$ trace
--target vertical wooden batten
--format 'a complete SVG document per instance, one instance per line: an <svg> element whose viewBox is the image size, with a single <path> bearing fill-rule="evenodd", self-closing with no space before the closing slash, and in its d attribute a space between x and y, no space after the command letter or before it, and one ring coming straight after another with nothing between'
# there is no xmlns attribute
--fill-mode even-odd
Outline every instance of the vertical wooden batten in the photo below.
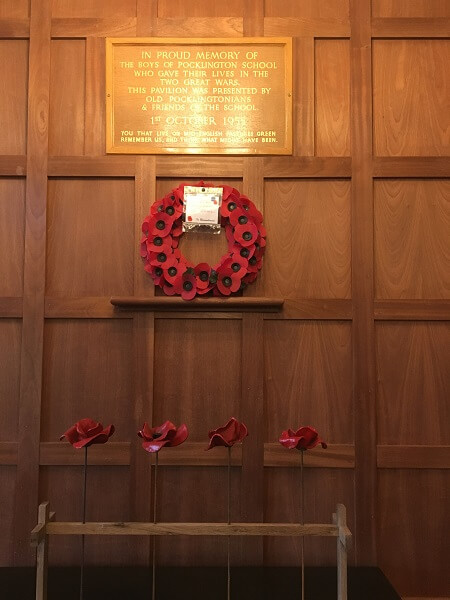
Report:
<svg viewBox="0 0 450 600"><path fill-rule="evenodd" d="M153 312L136 312L133 318L133 340L134 348L135 382L133 403L135 424L138 428L146 421L152 424L153 418L155 317ZM134 296L154 296L154 286L150 277L144 270L139 251L140 240L142 236L141 225L156 197L156 156L136 156L135 188L135 203L134 212L135 220ZM151 465L154 458L144 451L137 438L132 446L130 471L131 491L131 506L132 518L141 521L151 521L152 481ZM157 18L157 0L137 0L137 36L156 36ZM142 560L149 565L151 560L151 540L143 540L143 551Z"/></svg>
<svg viewBox="0 0 450 600"><path fill-rule="evenodd" d="M353 311L353 400L355 415L355 523L356 527L355 544L356 563L360 565L375 565L377 560L376 541L376 496L377 482L376 459L376 398L375 339L373 309L374 278L373 239L372 118L371 22L371 0L350 0L351 37L351 134L352 160L352 289Z"/></svg>
<svg viewBox="0 0 450 600"><path fill-rule="evenodd" d="M29 63L27 161L23 309L20 392L17 477L13 519L13 527L15 543L13 561L15 565L30 565L33 561L29 540L29 533L36 519L39 487L39 453L42 381L45 278L47 178L50 63L51 0L31 0Z"/></svg>

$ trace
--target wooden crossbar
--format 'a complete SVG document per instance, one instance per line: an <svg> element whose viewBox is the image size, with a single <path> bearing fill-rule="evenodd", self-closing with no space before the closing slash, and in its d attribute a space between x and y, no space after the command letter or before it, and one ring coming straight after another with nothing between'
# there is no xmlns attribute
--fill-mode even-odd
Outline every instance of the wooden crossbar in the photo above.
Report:
<svg viewBox="0 0 450 600"><path fill-rule="evenodd" d="M338 600L347 600L347 552L348 542L352 535L346 524L346 510L344 505L338 503L332 524L261 523L157 523L135 522L53 522L55 513L50 513L48 501L40 505L38 524L31 533L31 545L37 548L37 573L36 600L47 600L46 587L48 563L47 556L49 535L101 535L156 536L250 536L295 537L306 536L337 537L338 594Z"/></svg>

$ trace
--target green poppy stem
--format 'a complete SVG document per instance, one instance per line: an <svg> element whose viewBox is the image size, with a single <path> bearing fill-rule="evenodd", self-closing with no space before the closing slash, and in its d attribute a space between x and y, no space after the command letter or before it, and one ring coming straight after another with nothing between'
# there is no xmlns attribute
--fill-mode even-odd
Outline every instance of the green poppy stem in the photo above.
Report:
<svg viewBox="0 0 450 600"><path fill-rule="evenodd" d="M301 525L304 525L304 481L303 477L304 459L304 450L301 450L301 504L300 515ZM304 559L304 536L301 536L301 599L304 600L305 598L305 587L304 582L305 578Z"/></svg>
<svg viewBox="0 0 450 600"><path fill-rule="evenodd" d="M86 521L86 504L87 474L87 470L88 446L84 446L84 462L83 481L82 502L83 512L82 519L83 525ZM81 553L80 576L80 600L83 600L84 588L84 566L85 544L85 537L83 534L81 537Z"/></svg>
<svg viewBox="0 0 450 600"><path fill-rule="evenodd" d="M156 524L157 522L157 485L158 463L158 451L155 454L154 476L153 499L153 523ZM153 536L152 566L152 600L156 600L156 536Z"/></svg>
<svg viewBox="0 0 450 600"><path fill-rule="evenodd" d="M227 496L227 521L229 525L231 522L231 445L228 448L228 461L227 484L228 493ZM230 557L230 535L227 538L227 600L230 600L231 594L231 580Z"/></svg>

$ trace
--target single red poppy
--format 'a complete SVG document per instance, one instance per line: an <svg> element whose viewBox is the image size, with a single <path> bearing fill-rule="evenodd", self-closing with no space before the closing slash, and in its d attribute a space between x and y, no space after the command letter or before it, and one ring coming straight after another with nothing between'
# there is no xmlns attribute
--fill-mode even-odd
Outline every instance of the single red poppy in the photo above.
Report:
<svg viewBox="0 0 450 600"><path fill-rule="evenodd" d="M206 289L210 284L209 280L211 273L211 266L207 263L200 263L195 266L194 271L196 277L197 291Z"/></svg>
<svg viewBox="0 0 450 600"><path fill-rule="evenodd" d="M99 444L106 443L115 430L113 425L103 428L102 424L89 418L83 418L71 427L59 438L61 442L65 437L73 447L79 449L83 447L87 447L94 444Z"/></svg>
<svg viewBox="0 0 450 600"><path fill-rule="evenodd" d="M197 284L195 275L188 272L183 274L182 278L181 289L181 295L184 300L192 300L195 296L197 292Z"/></svg>
<svg viewBox="0 0 450 600"><path fill-rule="evenodd" d="M289 449L296 449L304 451L315 447L320 443L324 449L327 448L327 444L320 438L318 432L313 428L309 426L304 426L295 431L288 429L287 431L283 431L279 439L280 444Z"/></svg>
<svg viewBox="0 0 450 600"><path fill-rule="evenodd" d="M146 240L146 245L147 253L152 252L161 252L167 249L171 253L172 243L170 236L163 237L158 235L154 236L150 235Z"/></svg>
<svg viewBox="0 0 450 600"><path fill-rule="evenodd" d="M249 433L245 424L232 417L225 425L214 430L208 432L209 439L210 439L208 448L205 449L208 450L216 446L223 446L230 447L237 443L242 441Z"/></svg>
<svg viewBox="0 0 450 600"><path fill-rule="evenodd" d="M174 215L171 216L164 212L160 212L152 216L150 220L148 225L148 229L150 233L156 236L164 237L170 234L174 223L176 219Z"/></svg>
<svg viewBox="0 0 450 600"><path fill-rule="evenodd" d="M232 192L227 198L226 200L222 199L222 205L221 203L220 213L222 217L229 218L232 212L238 208L241 208L241 203L239 199L239 193L235 194Z"/></svg>
<svg viewBox="0 0 450 600"><path fill-rule="evenodd" d="M163 269L159 266L154 266L147 263L144 267L145 270L151 275L153 280L155 284L162 287L163 286L165 281Z"/></svg>
<svg viewBox="0 0 450 600"><path fill-rule="evenodd" d="M249 222L243 225L239 224L234 229L234 239L240 244L245 247L250 246L254 244L258 236L258 232L257 228L255 224L249 221Z"/></svg>
<svg viewBox="0 0 450 600"><path fill-rule="evenodd" d="M223 295L228 296L233 292L237 292L239 290L241 283L241 277L239 276L229 267L222 266L218 270L217 288L219 292Z"/></svg>
<svg viewBox="0 0 450 600"><path fill-rule="evenodd" d="M160 426L152 428L145 422L138 434L144 441L141 446L148 452L158 452L163 446L170 447L178 446L186 440L188 436L188 430L186 425L184 424L177 427L171 421L166 421Z"/></svg>
<svg viewBox="0 0 450 600"><path fill-rule="evenodd" d="M232 212L229 219L232 226L235 227L240 224L244 225L248 222L254 222L250 215L246 211L241 208L238 208Z"/></svg>
<svg viewBox="0 0 450 600"><path fill-rule="evenodd" d="M225 260L223 264L223 268L231 268L234 274L240 278L241 278L247 273L248 269L249 261L245 258L244 258L239 254L233 254Z"/></svg>
<svg viewBox="0 0 450 600"><path fill-rule="evenodd" d="M167 282L173 285L178 277L183 274L186 269L186 265L178 260L173 254L168 259L162 266L164 273L164 277Z"/></svg>

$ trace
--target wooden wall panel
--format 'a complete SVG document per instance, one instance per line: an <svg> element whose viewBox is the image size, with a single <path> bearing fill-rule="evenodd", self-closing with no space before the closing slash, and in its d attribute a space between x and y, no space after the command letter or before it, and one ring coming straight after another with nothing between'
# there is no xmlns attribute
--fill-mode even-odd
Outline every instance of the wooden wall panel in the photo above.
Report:
<svg viewBox="0 0 450 600"><path fill-rule="evenodd" d="M52 14L53 18L72 18L77 17L88 18L117 17L115 18L126 17L132 17L136 16L136 0L77 0L52 0Z"/></svg>
<svg viewBox="0 0 450 600"><path fill-rule="evenodd" d="M27 18L29 15L29 0L3 0L0 4L0 19L16 19Z"/></svg>
<svg viewBox="0 0 450 600"><path fill-rule="evenodd" d="M25 213L25 183L24 179L6 178L0 178L0 271L1 275L0 282L0 296L22 296L23 290L23 272Z"/></svg>
<svg viewBox="0 0 450 600"><path fill-rule="evenodd" d="M400 470L381 470L379 475L378 514L380 527L379 534L379 559L380 567L393 584L405 596L448 596L450 588L450 572L448 568L448 558L450 554L450 538L447 534L446 526L450 496L450 470Z"/></svg>
<svg viewBox="0 0 450 600"><path fill-rule="evenodd" d="M265 184L265 223L268 233L268 246L263 273L265 293L269 296L273 295L285 298L350 298L350 185L349 181L271 180Z"/></svg>
<svg viewBox="0 0 450 600"><path fill-rule="evenodd" d="M335 511L336 503L341 502L346 506L348 523L351 530L354 530L353 509L354 504L353 487L353 471L344 469L315 469L309 468L304 470L305 500L304 513L306 522L331 522L331 514ZM264 521L269 522L300 522L300 468L271 469L265 468L265 506ZM300 538L266 538L265 543L265 563L276 566L301 566L301 545ZM332 539L319 539L305 538L305 565L336 565L336 541ZM349 562L354 562L351 554Z"/></svg>
<svg viewBox="0 0 450 600"><path fill-rule="evenodd" d="M381 180L375 182L374 190L375 196L374 214L375 236L374 244L375 260L375 285L377 298L426 299L450 298L450 249L448 245L448 236L450 229L450 180Z"/></svg>
<svg viewBox="0 0 450 600"><path fill-rule="evenodd" d="M0 61L2 73L0 80L0 154L25 154L26 150L27 97L28 77L28 53L29 45L26 40L0 40Z"/></svg>
<svg viewBox="0 0 450 600"><path fill-rule="evenodd" d="M171 420L177 424L184 422L188 425L190 432L189 440L207 442L209 430L224 424L232 416L240 419L241 322L234 320L202 320L194 319L182 320L169 318L156 320L155 336L154 413L153 418L155 423ZM152 415L143 416L148 421Z"/></svg>
<svg viewBox="0 0 450 600"><path fill-rule="evenodd" d="M86 44L85 40L63 40L52 40L51 52L50 105L49 126L49 155L84 155L85 87L85 54Z"/></svg>
<svg viewBox="0 0 450 600"><path fill-rule="evenodd" d="M429 18L438 17L450 17L450 5L448 0L373 0L372 9L372 13L374 17L400 18L411 17L425 17Z"/></svg>
<svg viewBox="0 0 450 600"><path fill-rule="evenodd" d="M283 0L283 3L278 0L265 0L265 17L297 17L327 19L333 19L340 20L348 17L349 11L349 0L328 0L319 2L315 0L303 0L300 2L297 0Z"/></svg>
<svg viewBox="0 0 450 600"><path fill-rule="evenodd" d="M3 566L12 566L11 558L13 551L13 523L11 517L15 499L15 490L16 470L16 466L0 466L0 504L2 508L0 512L0 525L2 532L0 539L0 564Z"/></svg>
<svg viewBox="0 0 450 600"><path fill-rule="evenodd" d="M242 16L243 8L246 0L228 0L226 3L222 2L212 2L209 0L158 0L158 17L166 18L187 17L191 18L202 17L238 17Z"/></svg>
<svg viewBox="0 0 450 600"><path fill-rule="evenodd" d="M447 76L447 66L450 62L450 40L375 40L373 44L373 67L374 145L375 154L379 156L442 156L450 154L450 88Z"/></svg>
<svg viewBox="0 0 450 600"><path fill-rule="evenodd" d="M315 41L315 155L320 156L350 156L350 57L348 40L324 40L320 39Z"/></svg>
<svg viewBox="0 0 450 600"><path fill-rule="evenodd" d="M415 323L405 322L401 323L388 322L377 324L376 331L378 374L378 444L432 445L450 445L449 423L450 419L449 391L450 387L449 355L450 341L450 325L446 323L433 323L427 322Z"/></svg>
<svg viewBox="0 0 450 600"><path fill-rule="evenodd" d="M80 418L88 417L102 421L104 425L115 424L116 431L112 440L116 442L133 440L137 430L131 411L133 392L132 323L129 319L106 320L55 320L46 322L44 345L43 398L41 426L41 441L57 442L61 434Z"/></svg>
<svg viewBox="0 0 450 600"><path fill-rule="evenodd" d="M134 242L134 188L132 179L55 179L49 181L48 202L48 223L46 292L48 296L91 296L124 295L131 294L133 289L133 263L137 246Z"/></svg>
<svg viewBox="0 0 450 600"><path fill-rule="evenodd" d="M351 327L349 323L310 321L267 321L265 325L264 345L266 382L265 427L265 442L277 442L282 431L289 427L295 429L301 425L313 425L329 443L353 443L353 415L351 381Z"/></svg>
<svg viewBox="0 0 450 600"><path fill-rule="evenodd" d="M96 521L111 521L118 522L130 520L130 486L129 469L125 467L108 467L89 466L87 476L87 520ZM58 520L75 521L82 519L82 501L83 467L52 466L40 468L40 501L51 498L52 507L55 511ZM105 537L87 536L85 540L85 559L87 564L111 566L139 565L142 546L140 538L121 536L109 536ZM80 561L81 541L75 537L61 536L54 536L49 546L49 560L51 565L70 566L78 565Z"/></svg>
<svg viewBox="0 0 450 600"><path fill-rule="evenodd" d="M20 367L21 339L21 322L16 319L0 319L0 442L17 442L17 434L19 407Z"/></svg>

